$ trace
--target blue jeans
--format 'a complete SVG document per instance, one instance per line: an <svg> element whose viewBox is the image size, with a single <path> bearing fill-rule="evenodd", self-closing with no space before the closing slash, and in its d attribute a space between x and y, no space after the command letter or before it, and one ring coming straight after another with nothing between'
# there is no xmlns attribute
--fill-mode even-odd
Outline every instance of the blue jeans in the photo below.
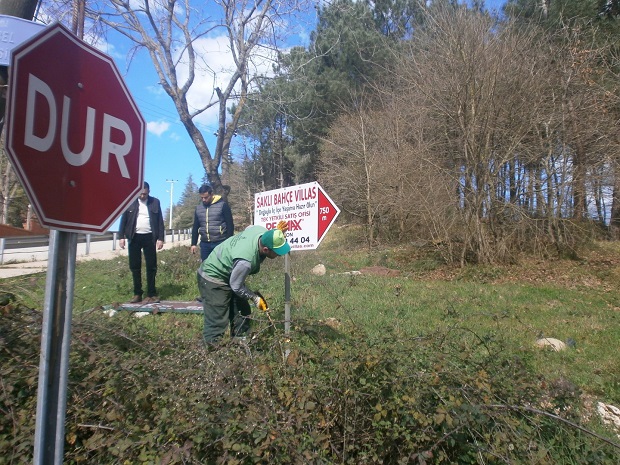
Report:
<svg viewBox="0 0 620 465"><path fill-rule="evenodd" d="M200 247L201 261L203 261L208 257L215 247L223 242L223 241L212 242L208 242L200 240Z"/></svg>

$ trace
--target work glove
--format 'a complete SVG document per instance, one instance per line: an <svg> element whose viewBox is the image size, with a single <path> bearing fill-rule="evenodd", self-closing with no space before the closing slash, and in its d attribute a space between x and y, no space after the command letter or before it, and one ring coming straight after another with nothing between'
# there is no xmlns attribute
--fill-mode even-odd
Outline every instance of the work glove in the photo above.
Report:
<svg viewBox="0 0 620 465"><path fill-rule="evenodd" d="M253 299L254 303L259 310L266 312L269 310L267 303L263 296L258 292L254 293L256 294Z"/></svg>
<svg viewBox="0 0 620 465"><path fill-rule="evenodd" d="M276 227L284 233L288 230L288 222L283 220L280 220L277 225Z"/></svg>

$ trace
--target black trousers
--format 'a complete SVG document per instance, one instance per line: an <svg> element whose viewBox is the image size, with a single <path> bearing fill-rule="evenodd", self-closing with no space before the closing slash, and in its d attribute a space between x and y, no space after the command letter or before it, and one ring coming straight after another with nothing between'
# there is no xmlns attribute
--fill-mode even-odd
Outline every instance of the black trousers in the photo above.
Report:
<svg viewBox="0 0 620 465"><path fill-rule="evenodd" d="M135 234L133 238L129 241L128 250L129 267L132 274L134 291L134 295L143 296L141 271L142 265L142 251L144 255L146 269L147 297L152 297L157 295L155 283L157 268L156 246L154 242L152 232L148 234Z"/></svg>

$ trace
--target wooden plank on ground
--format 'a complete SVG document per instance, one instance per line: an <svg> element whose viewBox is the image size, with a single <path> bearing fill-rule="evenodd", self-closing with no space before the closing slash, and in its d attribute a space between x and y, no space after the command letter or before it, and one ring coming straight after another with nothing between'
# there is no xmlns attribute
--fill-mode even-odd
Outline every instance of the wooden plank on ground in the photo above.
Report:
<svg viewBox="0 0 620 465"><path fill-rule="evenodd" d="M159 313L188 313L203 314L203 308L201 302L193 301L188 302L184 301L162 301L158 303L142 304L144 303L121 303L115 306L107 306L103 308L107 310L112 309L118 311L140 312Z"/></svg>

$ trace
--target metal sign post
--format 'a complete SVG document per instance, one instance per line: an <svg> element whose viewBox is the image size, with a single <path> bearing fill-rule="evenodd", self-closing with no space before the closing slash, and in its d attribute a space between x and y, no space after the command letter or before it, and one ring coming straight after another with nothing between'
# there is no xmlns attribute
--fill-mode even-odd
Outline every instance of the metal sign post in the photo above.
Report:
<svg viewBox="0 0 620 465"><path fill-rule="evenodd" d="M72 313L74 292L77 243L77 233L51 230L43 318L37 401L34 452L34 465L61 464L63 461L67 380L68 376Z"/></svg>
<svg viewBox="0 0 620 465"><path fill-rule="evenodd" d="M290 317L290 253L285 254L285 334L288 338L290 331L290 326L291 322Z"/></svg>

